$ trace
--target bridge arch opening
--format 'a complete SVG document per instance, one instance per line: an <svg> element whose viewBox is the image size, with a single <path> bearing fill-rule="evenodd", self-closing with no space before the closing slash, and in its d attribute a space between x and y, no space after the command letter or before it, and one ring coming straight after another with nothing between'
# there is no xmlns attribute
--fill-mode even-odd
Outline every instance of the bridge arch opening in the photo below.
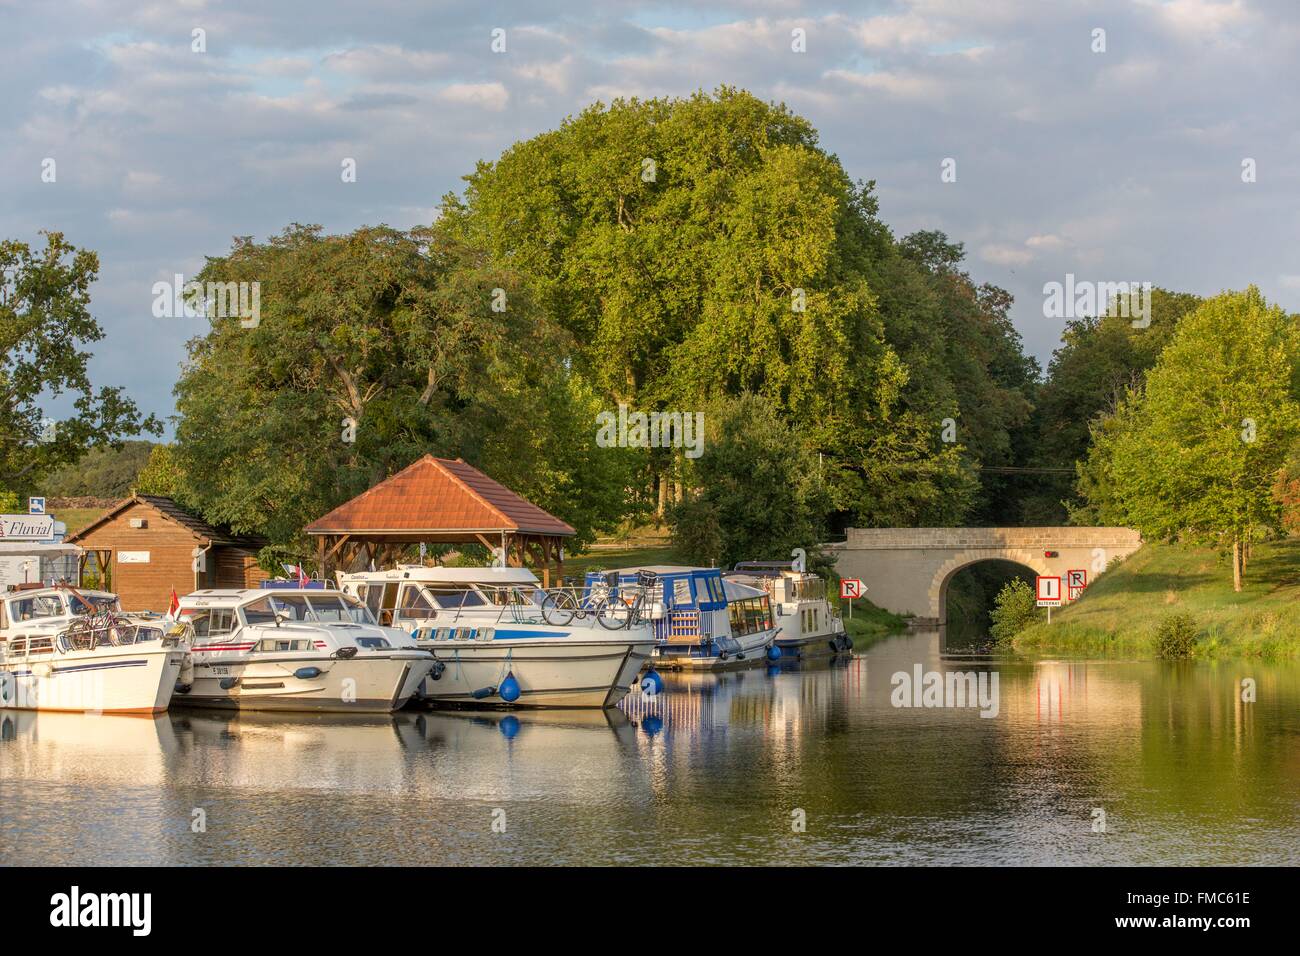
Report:
<svg viewBox="0 0 1300 956"><path fill-rule="evenodd" d="M1033 588L1036 576L1044 571L1034 566L1035 562L1020 555L980 555L953 562L953 566L942 569L937 588L938 620L944 629L944 648L956 650L975 650L989 643L992 611L998 594L1006 584L1018 578Z"/></svg>

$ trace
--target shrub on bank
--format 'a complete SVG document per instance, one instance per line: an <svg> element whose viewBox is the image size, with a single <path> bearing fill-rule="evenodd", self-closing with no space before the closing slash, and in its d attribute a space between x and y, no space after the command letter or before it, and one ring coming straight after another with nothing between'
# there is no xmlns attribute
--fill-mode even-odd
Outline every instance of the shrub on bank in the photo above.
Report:
<svg viewBox="0 0 1300 956"><path fill-rule="evenodd" d="M1195 619L1188 613L1180 613L1171 615L1160 622L1156 632L1156 646L1159 657L1166 659L1181 659L1190 657L1195 646L1197 630Z"/></svg>
<svg viewBox="0 0 1300 956"><path fill-rule="evenodd" d="M1028 583L1018 577L1006 583L995 599L995 607L990 613L991 623L990 636L995 644L1009 645L1018 633L1036 622L1039 616L1035 593Z"/></svg>

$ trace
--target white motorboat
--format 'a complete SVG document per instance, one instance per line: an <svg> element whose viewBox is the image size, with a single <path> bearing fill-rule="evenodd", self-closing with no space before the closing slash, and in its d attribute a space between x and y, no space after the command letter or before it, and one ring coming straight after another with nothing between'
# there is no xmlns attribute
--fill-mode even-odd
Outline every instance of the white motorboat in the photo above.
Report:
<svg viewBox="0 0 1300 956"><path fill-rule="evenodd" d="M725 579L717 568L664 565L627 568L609 572L589 572L586 577L588 593L613 586L627 587L640 576L650 575L653 581L648 592L643 613L651 620L656 638L655 662L667 667L717 669L764 661L776 633L769 595L762 589Z"/></svg>
<svg viewBox="0 0 1300 956"><path fill-rule="evenodd" d="M193 678L189 684L178 686L174 702L178 705L235 708L243 710L322 711L357 713L388 713L403 707L435 664L431 655L402 630L378 625L368 608L353 597L333 590L295 587L286 588L199 590L182 598L176 618L193 628Z"/></svg>
<svg viewBox="0 0 1300 956"><path fill-rule="evenodd" d="M406 630L438 659L421 692L425 700L437 705L588 708L613 706L628 692L656 644L651 625L620 601L586 602L581 591L541 590L533 573L525 568L456 568L413 566L387 570L338 574L340 589L363 600L379 619Z"/></svg>
<svg viewBox="0 0 1300 956"><path fill-rule="evenodd" d="M843 620L827 599L825 581L816 574L797 570L791 562L768 562L757 561L737 563L725 580L766 590L776 611L779 630L774 643L784 657L796 659L826 654L846 653L852 649L854 643L845 630Z"/></svg>
<svg viewBox="0 0 1300 956"><path fill-rule="evenodd" d="M157 616L122 613L116 594L100 591L84 591L65 585L52 587L19 588L5 594L0 602L0 709L121 714L156 714L167 710L177 679L189 660L182 632Z"/></svg>

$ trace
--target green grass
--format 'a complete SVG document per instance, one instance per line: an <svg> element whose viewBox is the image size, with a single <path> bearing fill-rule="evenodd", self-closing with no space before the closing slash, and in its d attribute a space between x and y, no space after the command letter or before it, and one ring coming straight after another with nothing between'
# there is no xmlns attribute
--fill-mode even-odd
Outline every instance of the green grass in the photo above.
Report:
<svg viewBox="0 0 1300 956"><path fill-rule="evenodd" d="M73 508L65 508L63 509L50 509L56 519L65 523L67 527L67 534L70 535L80 530L102 515L106 509L98 508L81 509Z"/></svg>
<svg viewBox="0 0 1300 956"><path fill-rule="evenodd" d="M847 632L854 642L854 650L861 651L872 644L890 636L903 632L907 628L905 619L878 607L864 599L858 599L853 602L852 619L848 617L847 606L841 606L841 614Z"/></svg>
<svg viewBox="0 0 1300 956"><path fill-rule="evenodd" d="M671 545L657 544L652 546L642 547L598 547L584 554L565 558L564 565L565 576L583 576L587 571L602 569L610 570L625 567L665 564L682 564Z"/></svg>
<svg viewBox="0 0 1300 956"><path fill-rule="evenodd" d="M1025 653L1065 653L1090 656L1156 657L1155 634L1161 620L1176 612L1189 613L1196 622L1197 636L1193 658L1257 657L1274 659L1300 657L1300 539L1255 545L1240 594L1233 591L1229 560L1212 550L1165 544L1147 544L1119 565L1096 578L1079 602L1053 612L1052 624L1039 623L1021 632L1014 640L1015 650Z"/></svg>

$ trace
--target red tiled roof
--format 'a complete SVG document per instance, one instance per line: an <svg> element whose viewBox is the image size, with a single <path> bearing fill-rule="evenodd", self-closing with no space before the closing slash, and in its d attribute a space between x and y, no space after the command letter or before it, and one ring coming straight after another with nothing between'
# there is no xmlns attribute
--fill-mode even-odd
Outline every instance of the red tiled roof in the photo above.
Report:
<svg viewBox="0 0 1300 956"><path fill-rule="evenodd" d="M449 460L426 455L403 470L376 485L306 527L308 534L401 532L399 533L508 532L570 536L577 532L571 527L459 459Z"/></svg>

